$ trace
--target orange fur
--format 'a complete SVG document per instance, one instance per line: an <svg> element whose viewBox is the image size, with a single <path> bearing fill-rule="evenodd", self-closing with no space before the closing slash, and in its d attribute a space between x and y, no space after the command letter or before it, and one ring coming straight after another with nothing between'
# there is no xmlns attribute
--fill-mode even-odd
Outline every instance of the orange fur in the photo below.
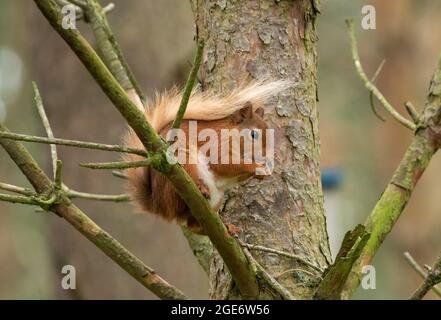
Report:
<svg viewBox="0 0 441 320"><path fill-rule="evenodd" d="M233 91L230 95L218 96L210 94L197 92L191 96L181 127L187 137L187 152L188 148L189 120L198 120L197 125L198 134L201 130L208 128L214 129L220 142L221 129L236 129L240 130L244 128L267 130L267 125L261 116L260 108L268 98L289 86L287 82L279 81L268 83L254 83L247 87ZM184 202L178 195L167 178L151 167L127 170L130 191L141 210L156 214L169 221L175 220L181 224L186 224L193 232L201 233L202 229L197 221L193 218L189 209ZM206 167L196 164L183 164L184 168L207 199L212 202L213 209L217 211L221 205L225 189L255 175L256 168L260 165L255 162L248 164L220 164L220 159L218 164L210 164ZM182 95L175 91L158 96L154 105L146 110L146 118L157 132L159 132L164 138L177 112ZM142 144L132 130L129 130L124 143L130 147L143 148ZM125 160L132 161L140 160L141 156L133 155L124 155ZM230 146L228 158L232 158L232 150ZM197 141L198 148L206 142ZM239 146L243 150L243 140ZM261 138L265 141L265 132ZM219 152L221 147L219 142ZM218 188L218 184L223 186Z"/></svg>

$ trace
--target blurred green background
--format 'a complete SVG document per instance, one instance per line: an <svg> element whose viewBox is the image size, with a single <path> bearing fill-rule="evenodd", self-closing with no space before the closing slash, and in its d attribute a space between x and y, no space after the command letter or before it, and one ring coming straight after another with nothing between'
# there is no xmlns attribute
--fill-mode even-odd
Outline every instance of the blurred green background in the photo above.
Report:
<svg viewBox="0 0 441 320"><path fill-rule="evenodd" d="M362 61L368 74L373 74L384 58L386 63L377 82L384 95L403 113L403 102L410 100L420 109L424 103L429 81L441 51L441 2L430 0L322 0L322 12L319 18L319 108L323 168L337 168L343 172L344 178L340 188L325 195L330 240L334 255L345 232L367 216L393 173L411 138L410 132L394 122L378 105L378 110L388 121L382 122L373 115L369 105L369 96L356 74L351 59L344 19L352 16L360 27L361 9L365 4L374 5L377 15L377 30L357 30ZM1 0L0 5L0 119L15 132L45 135L32 102L31 80L37 81L56 137L117 144L125 130L124 122L67 46L49 26L30 0ZM61 219L53 215L36 212L33 208L0 203L0 299L149 299L154 297ZM193 17L188 0L114 0L116 8L109 16L110 23L136 76L147 94L184 83L193 55ZM378 299L407 298L421 281L403 258L403 251L409 251L421 263L431 264L441 249L441 210L440 195L441 160L438 154L432 161L403 215L374 260L377 282L375 290L359 290L355 298ZM79 206L127 247L166 278L194 298L207 298L208 281L192 254L178 227L163 222L149 215L135 213L130 204L112 204L78 200ZM112 194L124 192L123 183L108 172L90 172L77 166L79 162L114 161L118 155L59 147L59 154L64 163L64 178L67 185L81 191ZM29 185L4 153L0 151L0 181L23 186ZM66 291L61 288L61 267L67 264L75 266L77 273L77 290ZM48 146L27 144L46 172L51 172ZM92 40L89 27L79 22L80 30Z"/></svg>

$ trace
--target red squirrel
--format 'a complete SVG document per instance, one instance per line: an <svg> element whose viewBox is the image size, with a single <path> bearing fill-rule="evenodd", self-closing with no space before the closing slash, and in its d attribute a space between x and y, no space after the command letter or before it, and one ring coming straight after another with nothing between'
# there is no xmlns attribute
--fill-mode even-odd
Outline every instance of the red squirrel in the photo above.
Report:
<svg viewBox="0 0 441 320"><path fill-rule="evenodd" d="M186 139L180 149L184 154L186 161L181 164L207 199L214 210L218 211L223 201L225 191L243 181L256 175L258 169L268 171L267 163L261 159L266 157L268 124L263 120L263 105L267 100L287 87L287 83L283 81L262 83L254 83L243 88L237 89L226 95L217 95L205 92L194 92L191 96L180 128ZM185 203L175 191L173 186L165 176L150 167L127 169L129 189L135 201L141 210L158 215L168 221L175 221L182 225L186 225L191 231L202 234L203 230ZM157 96L155 102L143 111L147 120L158 133L165 138L175 117L181 101L182 95L178 90L173 90ZM202 154L198 150L207 142L198 140L195 144L196 148L190 148L189 135L193 120L196 120L198 137L202 132L211 132L217 140L215 147ZM239 148L233 146L232 136L223 136L224 129L235 129L248 131L240 140ZM125 145L136 148L144 148L134 131L130 130L125 139ZM244 148L247 139L259 143L254 144L251 157ZM124 156L124 160L131 161L142 160L140 156L130 154ZM257 147L262 157L258 159L254 156ZM214 151L218 151L216 157L218 161L211 161ZM231 161L235 157L239 156L238 162ZM250 157L248 162L244 160L246 156Z"/></svg>

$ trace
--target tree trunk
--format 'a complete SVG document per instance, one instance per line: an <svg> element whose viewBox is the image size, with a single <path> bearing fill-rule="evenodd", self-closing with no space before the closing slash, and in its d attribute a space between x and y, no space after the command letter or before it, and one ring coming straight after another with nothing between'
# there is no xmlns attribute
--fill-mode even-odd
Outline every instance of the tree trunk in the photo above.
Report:
<svg viewBox="0 0 441 320"><path fill-rule="evenodd" d="M320 180L318 123L316 105L317 91L316 16L318 12L318 0L279 1L271 0L196 0L194 6L199 35L206 40L204 63L201 69L202 87L210 87L219 92L226 92L250 80L279 79L289 79L296 83L267 104L265 118L275 130L276 143L275 168L273 174L262 181L252 180L229 193L222 213L224 220L241 228L238 237L245 242L284 251L300 256L323 269L331 262L323 205L323 198ZM300 261L272 253L250 250L252 254L261 265L297 298L311 298L319 279L315 271ZM219 257L215 256L211 263L210 278L210 297L217 299L240 298L225 267ZM259 298L281 298L261 281Z"/></svg>

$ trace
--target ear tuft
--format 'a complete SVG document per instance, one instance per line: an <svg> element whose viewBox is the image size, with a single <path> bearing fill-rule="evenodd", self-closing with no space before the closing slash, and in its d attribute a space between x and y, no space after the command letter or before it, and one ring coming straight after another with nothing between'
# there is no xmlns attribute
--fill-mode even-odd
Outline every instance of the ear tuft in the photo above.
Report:
<svg viewBox="0 0 441 320"><path fill-rule="evenodd" d="M233 113L232 117L234 122L237 123L241 123L244 121L253 117L253 108L251 102L246 102L243 108L242 108L234 113Z"/></svg>
<svg viewBox="0 0 441 320"><path fill-rule="evenodd" d="M260 107L261 108L259 108L255 110L255 114L256 114L261 117L265 116L264 115L264 109Z"/></svg>

